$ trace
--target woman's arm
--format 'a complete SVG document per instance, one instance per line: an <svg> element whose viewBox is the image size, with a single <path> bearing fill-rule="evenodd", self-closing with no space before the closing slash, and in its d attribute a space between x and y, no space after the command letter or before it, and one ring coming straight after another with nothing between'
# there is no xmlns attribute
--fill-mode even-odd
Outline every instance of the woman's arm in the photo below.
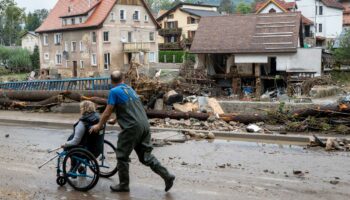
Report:
<svg viewBox="0 0 350 200"><path fill-rule="evenodd" d="M80 121L75 128L74 136L73 139L68 141L63 145L61 146L65 148L77 145L79 145L84 135L86 130L84 129L86 129L84 123Z"/></svg>

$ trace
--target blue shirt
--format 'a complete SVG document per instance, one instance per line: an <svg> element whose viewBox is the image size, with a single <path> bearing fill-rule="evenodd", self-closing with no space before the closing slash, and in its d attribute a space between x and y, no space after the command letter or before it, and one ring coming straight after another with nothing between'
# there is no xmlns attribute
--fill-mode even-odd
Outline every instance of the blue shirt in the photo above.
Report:
<svg viewBox="0 0 350 200"><path fill-rule="evenodd" d="M129 101L133 101L138 99L139 98L135 91L129 86L123 83L122 83L111 89L109 94L108 101L108 105L112 105L114 106L124 104L128 102Z"/></svg>

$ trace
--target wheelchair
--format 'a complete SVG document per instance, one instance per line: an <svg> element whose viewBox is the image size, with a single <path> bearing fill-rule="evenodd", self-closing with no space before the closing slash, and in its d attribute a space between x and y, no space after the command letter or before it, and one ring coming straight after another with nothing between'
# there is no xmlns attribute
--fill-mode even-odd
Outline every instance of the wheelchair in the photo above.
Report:
<svg viewBox="0 0 350 200"><path fill-rule="evenodd" d="M96 158L93 153L88 150L83 146L75 146L65 149L61 152L56 152L56 156L47 161L39 167L39 169L56 158L57 158L57 163L56 167L57 171L57 176L56 183L61 186L63 186L67 183L77 191L87 191L93 188L97 184L100 177L104 178L108 178L116 174L118 170L117 166L116 153L116 149L110 141L104 140L102 153ZM58 148L47 152L50 153L62 148Z"/></svg>

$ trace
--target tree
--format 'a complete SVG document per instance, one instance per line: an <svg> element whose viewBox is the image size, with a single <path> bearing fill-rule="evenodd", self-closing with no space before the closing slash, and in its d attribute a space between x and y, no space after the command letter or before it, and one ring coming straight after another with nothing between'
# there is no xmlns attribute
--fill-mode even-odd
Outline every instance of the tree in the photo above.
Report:
<svg viewBox="0 0 350 200"><path fill-rule="evenodd" d="M35 46L34 50L31 56L31 61L33 69L40 69L40 57L39 50L38 46Z"/></svg>
<svg viewBox="0 0 350 200"><path fill-rule="evenodd" d="M219 10L220 12L224 12L228 14L233 13L234 9L234 6L231 0L221 0L220 3Z"/></svg>
<svg viewBox="0 0 350 200"><path fill-rule="evenodd" d="M251 5L248 4L243 2L242 0L237 6L236 9L236 13L241 14L247 14L252 12L252 8Z"/></svg>
<svg viewBox="0 0 350 200"><path fill-rule="evenodd" d="M341 36L339 48L334 49L334 53L336 60L341 62L344 61L349 61L350 59L350 30L347 30L344 36L342 38Z"/></svg>

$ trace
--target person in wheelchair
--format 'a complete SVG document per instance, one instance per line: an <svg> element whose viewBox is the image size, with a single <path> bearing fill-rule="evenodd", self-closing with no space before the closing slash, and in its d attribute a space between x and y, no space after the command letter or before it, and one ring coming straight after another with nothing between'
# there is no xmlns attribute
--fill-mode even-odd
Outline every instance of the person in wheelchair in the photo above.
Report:
<svg viewBox="0 0 350 200"><path fill-rule="evenodd" d="M96 111L95 104L90 101L84 101L80 103L80 108L81 118L74 124L73 133L68 139L66 143L61 146L64 150L68 150L75 147L80 146L90 151L97 159L101 153L102 154L104 142L104 128L97 134L90 134L89 131L91 127L99 123L100 119L99 115Z"/></svg>

